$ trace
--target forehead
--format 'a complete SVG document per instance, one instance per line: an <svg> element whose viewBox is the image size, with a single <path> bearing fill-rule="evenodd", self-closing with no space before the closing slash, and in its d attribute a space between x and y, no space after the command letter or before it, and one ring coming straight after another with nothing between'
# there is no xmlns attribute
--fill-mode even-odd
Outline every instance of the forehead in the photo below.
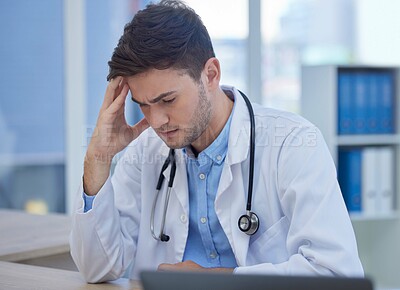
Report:
<svg viewBox="0 0 400 290"><path fill-rule="evenodd" d="M171 69L172 68L168 69L160 70L156 69L152 69L126 78L129 84L132 84L136 86L145 83L149 82L166 83L175 81L177 79L188 77L190 78L188 74L183 70Z"/></svg>
<svg viewBox="0 0 400 290"><path fill-rule="evenodd" d="M126 78L127 83L134 97L139 100L144 100L153 98L157 96L166 92L173 91L180 91L184 90L188 88L192 88L195 83L191 77L183 70L170 69L160 70L155 69L151 69L151 70L132 76Z"/></svg>

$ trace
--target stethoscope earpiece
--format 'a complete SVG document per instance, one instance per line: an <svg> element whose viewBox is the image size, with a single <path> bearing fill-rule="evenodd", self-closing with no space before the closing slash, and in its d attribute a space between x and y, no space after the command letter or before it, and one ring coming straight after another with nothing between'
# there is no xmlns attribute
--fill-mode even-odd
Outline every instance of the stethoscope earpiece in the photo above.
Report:
<svg viewBox="0 0 400 290"><path fill-rule="evenodd" d="M174 156L174 149L170 149L168 158L165 161L162 167L156 187L157 192L153 202L153 205L150 220L150 228L153 238L159 241L166 242L170 241L170 237L164 233L165 227L165 223L170 194L172 188L176 170L176 162ZM246 103L249 112L250 120L250 155L249 178L247 199L246 214L241 216L238 221L238 226L240 230L248 235L252 235L257 232L259 225L259 218L255 213L251 211L252 193L253 189L254 169L255 139L255 119L252 106L248 98L243 93L239 91ZM156 206L157 202L164 178L163 173L166 169L171 162L171 169L167 192L166 194L160 232L159 235L155 235L154 224L154 219Z"/></svg>

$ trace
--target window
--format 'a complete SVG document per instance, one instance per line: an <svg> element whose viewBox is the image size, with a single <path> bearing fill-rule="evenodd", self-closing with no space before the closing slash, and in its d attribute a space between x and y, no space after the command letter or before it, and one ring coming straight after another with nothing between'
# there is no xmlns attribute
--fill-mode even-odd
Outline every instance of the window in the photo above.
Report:
<svg viewBox="0 0 400 290"><path fill-rule="evenodd" d="M18 1L0 1L0 58L2 66L0 74L0 207L10 208L25 209L36 212L61 212L65 211L64 160L63 56L63 33L62 0L44 0L40 1L18 0Z"/></svg>
<svg viewBox="0 0 400 290"><path fill-rule="evenodd" d="M326 0L322 1L314 0L262 0L261 19L261 24L263 43L262 81L263 103L268 106L295 112L300 112L300 73L302 64L316 64L331 63L340 64L352 62L354 50L354 16L353 1L345 0Z"/></svg>
<svg viewBox="0 0 400 290"><path fill-rule="evenodd" d="M247 48L248 26L248 0L220 0L216 1L210 0L187 0L186 3L195 10L198 15L200 16L210 35L214 46L215 53L221 64L221 84L232 85L241 90L247 91Z"/></svg>

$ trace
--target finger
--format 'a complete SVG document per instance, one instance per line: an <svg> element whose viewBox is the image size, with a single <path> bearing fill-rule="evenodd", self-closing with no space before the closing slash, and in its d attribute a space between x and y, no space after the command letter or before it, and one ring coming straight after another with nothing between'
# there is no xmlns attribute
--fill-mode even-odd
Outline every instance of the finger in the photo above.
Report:
<svg viewBox="0 0 400 290"><path fill-rule="evenodd" d="M128 85L124 84L124 85L120 93L115 99L109 106L107 109L109 113L114 113L116 112L124 106L129 89Z"/></svg>
<svg viewBox="0 0 400 290"><path fill-rule="evenodd" d="M119 95L121 92L123 88L127 83L125 78L121 78L123 79L121 80L117 89L115 93L115 97Z"/></svg>
<svg viewBox="0 0 400 290"><path fill-rule="evenodd" d="M119 95L122 89L121 84L123 80L124 79L120 76L119 76L111 80L110 81L106 89L106 90L103 102L102 107L103 110L108 108L113 102L117 95L118 96Z"/></svg>

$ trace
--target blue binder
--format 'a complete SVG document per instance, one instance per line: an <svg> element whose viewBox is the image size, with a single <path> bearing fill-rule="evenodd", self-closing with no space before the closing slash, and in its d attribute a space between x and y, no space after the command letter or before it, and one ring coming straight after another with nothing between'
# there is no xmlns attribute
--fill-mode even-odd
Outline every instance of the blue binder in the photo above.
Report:
<svg viewBox="0 0 400 290"><path fill-rule="evenodd" d="M354 132L352 113L352 95L351 91L352 83L352 77L351 73L347 72L339 72L338 79L338 135L350 134Z"/></svg>
<svg viewBox="0 0 400 290"><path fill-rule="evenodd" d="M361 180L361 165L362 158L361 149L354 149L344 150L344 149L339 151L339 166L338 179L342 192L345 203L349 212L361 212Z"/></svg>
<svg viewBox="0 0 400 290"><path fill-rule="evenodd" d="M379 133L387 134L394 133L394 85L393 74L390 72L381 72L378 77L378 90L380 97L378 109L378 120L379 118L378 127Z"/></svg>
<svg viewBox="0 0 400 290"><path fill-rule="evenodd" d="M361 71L357 71L359 72L354 72L354 80L352 84L353 86L352 92L353 94L354 106L352 107L354 120L354 134L367 134L367 99L368 85L367 87L368 82L367 73Z"/></svg>
<svg viewBox="0 0 400 290"><path fill-rule="evenodd" d="M379 134L379 127L378 125L379 121L379 117L378 110L380 102L380 98L378 90L378 82L379 80L377 72L371 71L373 72L368 73L367 80L367 91L366 98L367 96L366 105L366 113L367 117L366 124L366 133L371 134Z"/></svg>

